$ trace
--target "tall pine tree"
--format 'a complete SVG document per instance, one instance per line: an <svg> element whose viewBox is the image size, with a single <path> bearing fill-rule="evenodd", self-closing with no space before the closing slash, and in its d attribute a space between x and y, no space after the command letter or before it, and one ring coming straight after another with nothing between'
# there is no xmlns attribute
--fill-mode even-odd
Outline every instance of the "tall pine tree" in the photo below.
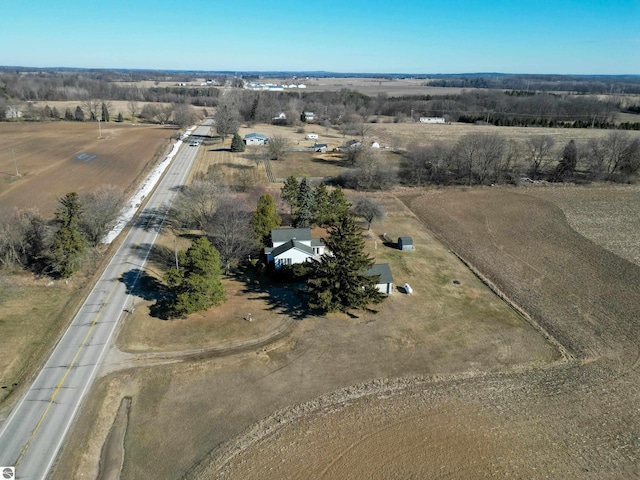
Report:
<svg viewBox="0 0 640 480"><path fill-rule="evenodd" d="M275 207L275 202L273 198L270 194L264 194L259 198L256 211L253 216L251 223L255 236L258 247L262 249L266 246L271 244L270 238L272 229L277 228L281 223L281 218L278 214Z"/></svg>
<svg viewBox="0 0 640 480"><path fill-rule="evenodd" d="M320 183L316 188L314 192L313 217L314 223L321 226L329 225L332 217L332 209L328 189L324 183Z"/></svg>
<svg viewBox="0 0 640 480"><path fill-rule="evenodd" d="M200 237L185 251L178 252L179 269L172 268L167 271L165 279L169 287L175 294L175 299L171 307L173 312L177 316L183 317L191 313L203 310L223 302L226 297L224 288L221 282L221 271L219 254L206 237Z"/></svg>
<svg viewBox="0 0 640 480"><path fill-rule="evenodd" d="M300 186L298 180L293 176L289 176L285 181L283 186L281 190L281 197L284 201L288 203L290 207L290 213L293 217L294 212L297 208L298 198Z"/></svg>
<svg viewBox="0 0 640 480"><path fill-rule="evenodd" d="M370 304L380 303L386 296L377 289L377 278L368 276L364 274L373 264L373 260L364 253L364 240L359 229L350 215L346 214L338 218L334 226L329 230L330 236L325 243L332 255L323 255L319 260L313 261L309 269L308 288L310 296L310 305L323 311L330 312L338 311L346 313L353 309L366 308Z"/></svg>
<svg viewBox="0 0 640 480"><path fill-rule="evenodd" d="M50 254L49 264L51 269L54 274L63 278L70 277L79 267L81 256L85 250L86 245L86 241L79 230L80 215L82 210L80 201L77 193L73 192L58 200L60 204L55 214L56 222L60 225L54 236Z"/></svg>
<svg viewBox="0 0 640 480"><path fill-rule="evenodd" d="M297 208L294 215L294 225L297 227L309 227L311 226L314 214L313 207L314 209L314 193L308 178L303 178L300 183L298 197Z"/></svg>
<svg viewBox="0 0 640 480"><path fill-rule="evenodd" d="M336 223L338 219L345 215L349 214L349 209L351 205L347 200L341 187L337 186L331 193L329 197L329 201L331 206L331 214L327 220L327 224L332 225Z"/></svg>

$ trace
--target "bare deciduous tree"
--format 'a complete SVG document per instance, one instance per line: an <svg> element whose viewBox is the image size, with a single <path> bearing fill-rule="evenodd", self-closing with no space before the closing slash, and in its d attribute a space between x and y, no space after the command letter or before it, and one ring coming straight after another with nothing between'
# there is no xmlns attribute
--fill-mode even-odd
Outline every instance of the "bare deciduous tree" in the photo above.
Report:
<svg viewBox="0 0 640 480"><path fill-rule="evenodd" d="M205 225L204 231L212 238L212 242L220 253L220 263L225 274L229 274L237 265L251 253L253 246L253 233L250 223L252 216L246 203L233 198L226 198L219 206L216 212Z"/></svg>
<svg viewBox="0 0 640 480"><path fill-rule="evenodd" d="M373 220L382 220L384 217L384 212L380 204L366 197L360 197L356 202L352 210L353 214L356 216L364 218L367 222L368 228L369 231Z"/></svg>
<svg viewBox="0 0 640 480"><path fill-rule="evenodd" d="M548 135L537 135L528 138L525 142L524 146L526 153L526 158L530 166L530 173L533 179L535 180L538 174L542 172L548 165L552 159L551 153L555 144L554 138Z"/></svg>
<svg viewBox="0 0 640 480"><path fill-rule="evenodd" d="M101 111L101 107L102 103L99 99L89 99L83 102L84 110L89 116L89 120L96 120Z"/></svg>
<svg viewBox="0 0 640 480"><path fill-rule="evenodd" d="M269 138L268 147L269 156L271 160L276 160L280 159L284 157L291 147L291 143L288 138L281 135L274 135Z"/></svg>
<svg viewBox="0 0 640 480"><path fill-rule="evenodd" d="M130 114L132 122L136 120L135 119L140 112L140 108L139 104L136 100L132 100L127 103L128 110Z"/></svg>
<svg viewBox="0 0 640 480"><path fill-rule="evenodd" d="M170 120L173 114L174 109L174 105L168 105L159 108L156 113L156 118L159 124L164 124L169 123Z"/></svg>
<svg viewBox="0 0 640 480"><path fill-rule="evenodd" d="M119 212L123 193L121 188L113 185L104 185L96 190L84 193L80 195L80 201L83 208L80 217L80 229L87 239L88 243L93 246L97 245L107 233L112 224L115 220Z"/></svg>
<svg viewBox="0 0 640 480"><path fill-rule="evenodd" d="M640 141L632 138L627 132L617 131L611 131L606 137L591 139L588 144L588 157L592 173L596 177L602 177L606 179L612 179L615 175L620 173L624 176L634 175L640 167Z"/></svg>
<svg viewBox="0 0 640 480"><path fill-rule="evenodd" d="M174 104L173 113L173 123L183 128L191 125L195 122L196 116L189 105L184 103Z"/></svg>
<svg viewBox="0 0 640 480"><path fill-rule="evenodd" d="M169 218L169 225L176 230L187 228L194 228L203 230L216 210L219 200L226 189L218 179L197 179L188 186L184 186L175 200L171 208Z"/></svg>
<svg viewBox="0 0 640 480"><path fill-rule="evenodd" d="M219 105L213 117L215 124L217 133L224 138L228 135L235 133L238 131L240 121L240 117L237 109L225 103Z"/></svg>

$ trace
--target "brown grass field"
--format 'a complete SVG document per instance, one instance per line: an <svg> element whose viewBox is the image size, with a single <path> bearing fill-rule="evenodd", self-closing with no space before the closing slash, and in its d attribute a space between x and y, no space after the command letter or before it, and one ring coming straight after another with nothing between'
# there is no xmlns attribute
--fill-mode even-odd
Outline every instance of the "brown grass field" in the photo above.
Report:
<svg viewBox="0 0 640 480"><path fill-rule="evenodd" d="M118 186L126 190L138 180L140 175L161 155L169 144L169 140L175 130L159 126L128 125L102 122L102 138L100 138L97 122L3 123L0 126L0 201L2 207L37 208L44 216L52 216L59 198L72 191L85 192L107 184ZM21 176L16 178L11 149L15 149L16 165Z"/></svg>
<svg viewBox="0 0 640 480"><path fill-rule="evenodd" d="M97 123L9 123L1 122L0 130L0 208L36 208L46 217L52 217L60 197L71 191L88 191L105 184L113 184L127 192L164 152L174 131L158 127L109 124L102 127L103 139L98 139ZM4 339L3 354L0 363L0 387L0 403L18 390L43 359L74 312L99 264L100 258L87 258L84 271L68 281L58 281L15 272L0 272L0 338ZM11 148L15 148L16 162L21 176L16 178ZM84 152L96 157L90 161L83 161L76 157Z"/></svg>

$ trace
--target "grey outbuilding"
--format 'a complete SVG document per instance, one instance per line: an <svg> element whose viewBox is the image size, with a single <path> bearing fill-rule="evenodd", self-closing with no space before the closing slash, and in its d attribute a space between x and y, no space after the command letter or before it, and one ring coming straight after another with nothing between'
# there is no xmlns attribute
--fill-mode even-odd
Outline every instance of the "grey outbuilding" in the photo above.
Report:
<svg viewBox="0 0 640 480"><path fill-rule="evenodd" d="M397 246L398 244L398 249L403 250L414 250L414 246L413 242L412 237L406 236L402 236L404 237L398 237Z"/></svg>

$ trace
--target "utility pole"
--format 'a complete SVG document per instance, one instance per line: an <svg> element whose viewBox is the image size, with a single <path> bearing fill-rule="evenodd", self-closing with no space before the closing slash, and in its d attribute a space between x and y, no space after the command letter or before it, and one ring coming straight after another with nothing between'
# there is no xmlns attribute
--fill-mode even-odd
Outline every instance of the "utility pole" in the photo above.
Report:
<svg viewBox="0 0 640 480"><path fill-rule="evenodd" d="M20 176L18 170L15 154L15 148L11 148L10 150L11 150L13 156L13 160L16 173L16 177L18 177Z"/></svg>

